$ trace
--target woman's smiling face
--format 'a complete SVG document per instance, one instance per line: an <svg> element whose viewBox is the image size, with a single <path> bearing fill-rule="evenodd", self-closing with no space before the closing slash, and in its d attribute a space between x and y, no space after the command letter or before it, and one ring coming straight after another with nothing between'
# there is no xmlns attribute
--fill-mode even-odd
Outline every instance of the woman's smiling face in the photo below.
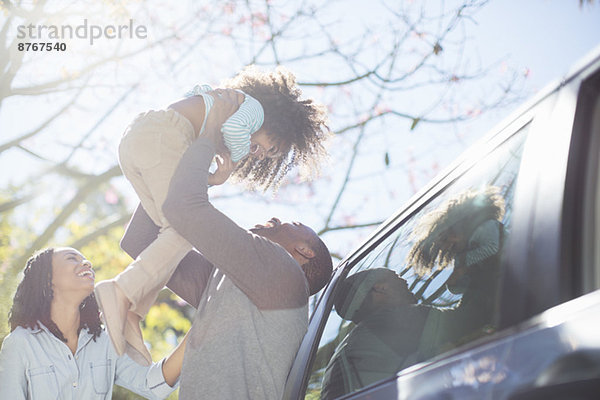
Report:
<svg viewBox="0 0 600 400"><path fill-rule="evenodd" d="M55 297L58 294L66 294L70 292L80 294L84 298L91 294L94 288L95 273L92 268L92 264L78 251L72 248L64 247L66 248L58 248L54 250L52 258L52 285Z"/></svg>

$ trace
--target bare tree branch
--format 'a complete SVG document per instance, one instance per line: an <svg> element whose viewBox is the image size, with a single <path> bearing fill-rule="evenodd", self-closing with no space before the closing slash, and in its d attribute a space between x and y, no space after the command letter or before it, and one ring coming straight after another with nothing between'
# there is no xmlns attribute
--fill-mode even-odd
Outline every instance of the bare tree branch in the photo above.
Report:
<svg viewBox="0 0 600 400"><path fill-rule="evenodd" d="M29 194L19 198L0 204L0 214L6 212L10 211L19 206L26 203L34 198L35 198L35 194Z"/></svg>
<svg viewBox="0 0 600 400"><path fill-rule="evenodd" d="M115 228L124 226L128 222L131 217L131 214L127 214L117 219L86 235L72 242L69 246L75 248L80 248L91 242L96 239L103 236Z"/></svg>
<svg viewBox="0 0 600 400"><path fill-rule="evenodd" d="M68 103L58 110L39 126L35 129L10 141L0 145L0 154L5 151L13 147L20 145L23 141L32 137L43 131L45 129L54 121L66 112L71 106L75 104L81 93L82 93L83 89L80 89L71 99Z"/></svg>
<svg viewBox="0 0 600 400"><path fill-rule="evenodd" d="M73 149L71 153L59 164L59 166L66 165L72 157L76 152L90 136L116 109L134 90L138 87L139 83L133 85L118 99L115 102L96 122L82 137L77 145Z"/></svg>
<svg viewBox="0 0 600 400"><path fill-rule="evenodd" d="M349 230L353 229L369 227L376 226L380 225L383 221L383 220L379 221L378 221L360 224L353 224L334 227L327 227L320 230L316 233L320 236L324 234L332 231Z"/></svg>
<svg viewBox="0 0 600 400"><path fill-rule="evenodd" d="M120 61L138 55L171 39L175 38L175 34L171 34L136 50L120 55L114 55L90 64L75 72L71 73L69 77L58 79L41 84L26 87L16 88L11 88L5 97L9 97L15 95L29 96L32 95L38 95L46 93L50 90L54 90L61 85L71 82L85 76L89 73L106 64Z"/></svg>
<svg viewBox="0 0 600 400"><path fill-rule="evenodd" d="M63 208L56 218L48 225L44 231L30 246L16 262L17 265L24 265L28 257L36 250L42 247L51 239L54 234L66 221L83 201L101 184L121 174L120 168L116 166L93 178L87 181L78 191L75 195Z"/></svg>

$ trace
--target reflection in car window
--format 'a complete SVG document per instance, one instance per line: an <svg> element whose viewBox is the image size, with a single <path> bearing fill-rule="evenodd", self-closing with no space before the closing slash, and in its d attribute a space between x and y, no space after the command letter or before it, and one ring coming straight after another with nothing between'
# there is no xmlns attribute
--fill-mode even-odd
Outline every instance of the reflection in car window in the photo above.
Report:
<svg viewBox="0 0 600 400"><path fill-rule="evenodd" d="M305 399L332 399L357 390L394 375L404 368L455 348L496 331L501 280L500 265L503 245L510 232L511 205L528 124L441 192L400 226L380 244L361 259L336 286L333 294L334 306L328 318L313 365Z"/></svg>

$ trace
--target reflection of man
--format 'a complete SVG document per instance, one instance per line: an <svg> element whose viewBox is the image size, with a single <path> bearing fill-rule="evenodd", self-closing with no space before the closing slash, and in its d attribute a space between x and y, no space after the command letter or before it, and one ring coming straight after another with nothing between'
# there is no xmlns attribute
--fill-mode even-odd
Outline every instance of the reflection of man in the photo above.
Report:
<svg viewBox="0 0 600 400"><path fill-rule="evenodd" d="M344 280L335 296L334 303L337 312L342 318L353 321L356 325L337 348L325 371L321 395L322 399L331 399L357 390L372 383L391 376L402 368L408 356L416 352L420 342L424 326L430 312L440 312L430 307L417 305L414 295L409 291L406 281L398 276L394 271L384 268L378 268L358 272Z"/></svg>
<svg viewBox="0 0 600 400"><path fill-rule="evenodd" d="M180 399L281 399L287 374L308 324L308 296L320 290L329 279L332 268L331 258L327 249L315 232L300 223L284 224L275 218L248 231L241 228L210 204L207 193L208 169L220 139L218 129L207 124L207 136L198 138L186 151L171 181L169 195L163 209L172 226L186 238L194 238L189 242L200 252L190 252L179 265L168 286L198 310L189 333L182 373ZM158 229L139 206L121 245L130 255L135 256L157 236Z"/></svg>

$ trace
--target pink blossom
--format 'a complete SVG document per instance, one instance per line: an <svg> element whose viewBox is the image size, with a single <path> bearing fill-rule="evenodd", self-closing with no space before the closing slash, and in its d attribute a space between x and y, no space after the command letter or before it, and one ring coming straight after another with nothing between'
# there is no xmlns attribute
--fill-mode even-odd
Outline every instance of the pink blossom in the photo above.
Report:
<svg viewBox="0 0 600 400"><path fill-rule="evenodd" d="M118 203L119 199L117 194L111 186L105 193L104 199L107 204L109 204L113 205Z"/></svg>

